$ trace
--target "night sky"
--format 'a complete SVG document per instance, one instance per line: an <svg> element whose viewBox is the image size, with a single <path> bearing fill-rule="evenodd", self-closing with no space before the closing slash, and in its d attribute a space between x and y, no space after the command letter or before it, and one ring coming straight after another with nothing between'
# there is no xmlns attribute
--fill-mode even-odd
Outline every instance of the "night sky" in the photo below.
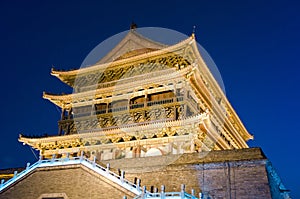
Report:
<svg viewBox="0 0 300 199"><path fill-rule="evenodd" d="M71 92L73 91L50 74L51 67L62 69L79 68L82 62L89 52L101 42L111 36L128 29L133 19L139 27L161 27L175 30L190 35L195 24L197 41L206 49L216 63L224 81L227 97L250 133L254 135L254 140L247 143L251 146L261 147L279 174L285 186L292 191L293 198L300 198L299 146L300 102L300 37L300 3L296 1L265 1L261 0L243 1L153 1L89 1L78 3L71 1L28 1L0 0L0 7L1 106L0 153L0 168L25 166L27 162L35 162L36 158L30 148L21 144L17 140L20 133L30 135L57 134L57 122L60 117L60 112L53 104L42 98L42 91L54 93Z"/></svg>

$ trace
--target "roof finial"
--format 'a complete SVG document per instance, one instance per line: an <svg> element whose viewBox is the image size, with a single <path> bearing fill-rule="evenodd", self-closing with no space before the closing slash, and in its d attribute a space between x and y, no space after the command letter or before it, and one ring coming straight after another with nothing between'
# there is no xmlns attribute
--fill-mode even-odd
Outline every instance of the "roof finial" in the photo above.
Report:
<svg viewBox="0 0 300 199"><path fill-rule="evenodd" d="M137 24L136 23L135 24L133 20L130 26L130 30L135 30L137 28Z"/></svg>
<svg viewBox="0 0 300 199"><path fill-rule="evenodd" d="M196 25L195 27L195 25L193 26L192 37L195 38Z"/></svg>

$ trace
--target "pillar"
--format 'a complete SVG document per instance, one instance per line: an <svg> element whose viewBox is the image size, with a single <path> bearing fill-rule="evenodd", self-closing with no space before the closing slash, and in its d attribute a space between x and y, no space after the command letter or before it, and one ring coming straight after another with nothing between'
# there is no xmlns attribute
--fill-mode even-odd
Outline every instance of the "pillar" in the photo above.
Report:
<svg viewBox="0 0 300 199"><path fill-rule="evenodd" d="M64 118L65 113L65 109L63 107L62 109L61 116L61 120L65 119Z"/></svg>

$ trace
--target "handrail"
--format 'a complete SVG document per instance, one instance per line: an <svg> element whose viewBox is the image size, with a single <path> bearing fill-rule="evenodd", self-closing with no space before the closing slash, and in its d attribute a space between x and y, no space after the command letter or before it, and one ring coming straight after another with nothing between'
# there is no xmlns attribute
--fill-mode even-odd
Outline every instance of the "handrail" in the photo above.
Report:
<svg viewBox="0 0 300 199"><path fill-rule="evenodd" d="M68 165L81 164L94 171L119 185L128 190L136 195L140 195L141 191L140 187L125 179L123 175L120 176L111 171L107 168L103 167L95 162L83 157L84 156L79 156L81 157L68 158L52 159L40 160L30 166L28 163L26 169L19 173L15 173L14 177L10 179L5 182L2 179L0 186L0 192L7 188L11 185L19 180L34 170L38 168L57 166Z"/></svg>
<svg viewBox="0 0 300 199"><path fill-rule="evenodd" d="M154 199L186 199L201 199L189 194L185 192L170 192L152 193L147 192L145 193L137 196L133 199L145 199L149 198Z"/></svg>
<svg viewBox="0 0 300 199"><path fill-rule="evenodd" d="M7 188L27 175L33 171L38 168L57 166L69 165L80 164L94 171L102 176L119 185L138 196L133 199L148 199L146 198L159 199L163 198L166 199L198 199L198 198L183 191L179 192L170 192L152 193L146 190L147 189L142 190L139 184L135 184L129 181L124 178L124 174L122 171L121 176L113 172L109 168L109 164L106 168L100 165L95 162L96 158L92 161L82 156L78 157L68 158L50 159L40 160L31 165L27 164L26 169L19 173L15 172L14 177L6 181L2 180L0 186L0 193Z"/></svg>
<svg viewBox="0 0 300 199"><path fill-rule="evenodd" d="M4 180L1 181L0 188L0 192L4 189L8 187L8 186L12 184L16 181L23 177L27 174L31 172L32 171L37 168L40 163L40 161L37 162L29 166L29 165L28 163L26 169L21 172L18 175L15 171L14 177L10 179L5 182L4 181Z"/></svg>

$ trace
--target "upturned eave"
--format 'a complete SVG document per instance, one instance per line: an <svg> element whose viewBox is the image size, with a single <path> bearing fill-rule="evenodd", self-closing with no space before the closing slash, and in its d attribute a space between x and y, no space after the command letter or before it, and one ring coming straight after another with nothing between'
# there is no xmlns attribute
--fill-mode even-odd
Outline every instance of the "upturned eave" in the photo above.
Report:
<svg viewBox="0 0 300 199"><path fill-rule="evenodd" d="M194 37L191 36L186 39L176 44L160 49L135 56L118 60L106 63L102 63L93 65L91 66L67 71L59 70L52 68L51 73L51 75L56 77L66 84L72 86L70 87L74 87L74 82L76 78L77 75L82 76L86 74L91 73L94 71L103 71L109 68L113 69L112 68L124 65L146 59L152 58L154 57L164 55L162 54L172 53L179 50L180 49L184 49L187 44L188 46L193 39L194 41Z"/></svg>

